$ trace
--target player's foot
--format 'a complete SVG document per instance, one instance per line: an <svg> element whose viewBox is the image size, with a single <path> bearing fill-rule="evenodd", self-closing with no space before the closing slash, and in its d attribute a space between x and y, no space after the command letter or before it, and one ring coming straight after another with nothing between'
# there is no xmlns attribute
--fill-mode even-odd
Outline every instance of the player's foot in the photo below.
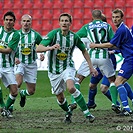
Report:
<svg viewBox="0 0 133 133"><path fill-rule="evenodd" d="M129 116L133 114L133 112L132 111L128 111L124 109L117 115L122 116Z"/></svg>
<svg viewBox="0 0 133 133"><path fill-rule="evenodd" d="M95 119L95 117L91 114L87 116L86 119L88 119L90 123L93 123Z"/></svg>
<svg viewBox="0 0 133 133"><path fill-rule="evenodd" d="M71 104L68 105L68 106L71 110L72 111L77 108L77 104L75 103Z"/></svg>
<svg viewBox="0 0 133 133"><path fill-rule="evenodd" d="M113 111L117 113L117 114L121 113L121 107L117 105L112 105L112 107L111 107Z"/></svg>
<svg viewBox="0 0 133 133"><path fill-rule="evenodd" d="M65 116L64 122L68 124L72 122L71 118L72 114L71 112L67 112Z"/></svg>
<svg viewBox="0 0 133 133"><path fill-rule="evenodd" d="M94 103L93 105L89 105L87 104L88 109L90 110L91 109L95 109L97 105Z"/></svg>
<svg viewBox="0 0 133 133"><path fill-rule="evenodd" d="M12 113L8 110L5 109L5 106L2 110L1 114L3 117L12 118L13 117Z"/></svg>
<svg viewBox="0 0 133 133"><path fill-rule="evenodd" d="M21 91L20 93L21 98L20 102L20 106L23 107L25 106L26 100L26 96L22 96Z"/></svg>

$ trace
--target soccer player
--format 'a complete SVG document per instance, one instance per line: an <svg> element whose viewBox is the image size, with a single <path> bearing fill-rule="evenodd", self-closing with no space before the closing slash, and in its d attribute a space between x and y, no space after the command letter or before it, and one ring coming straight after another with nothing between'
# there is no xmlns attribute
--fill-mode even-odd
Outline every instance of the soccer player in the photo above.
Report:
<svg viewBox="0 0 133 133"><path fill-rule="evenodd" d="M9 95L6 104L4 103L2 94L2 90L0 90L0 104L1 104L3 109L2 110L1 115L4 116L8 117L12 117L9 110L8 110L10 106L14 103L16 98L18 94L18 89L16 79L15 77L13 67L14 69L14 61L15 55L17 48L20 36L18 32L13 28L15 23L16 18L13 12L11 11L9 11L4 14L4 26L0 26L0 81L1 79L3 83L6 88L9 88Z"/></svg>
<svg viewBox="0 0 133 133"><path fill-rule="evenodd" d="M37 58L37 54L35 50L36 49L36 45L40 44L40 43L42 40L42 38L40 34L31 28L32 22L32 18L30 15L26 14L22 16L21 21L22 29L19 30L20 38L17 52L16 56L15 61L16 64L14 69L15 71L16 78L20 92L21 99L20 102L20 106L23 107L25 106L26 98L26 96L34 95L36 87L37 71L37 64L36 60ZM22 89L20 90L20 88L23 82L23 80L24 80L27 86L27 89ZM40 60L43 61L44 59L44 54L40 54Z"/></svg>
<svg viewBox="0 0 133 133"><path fill-rule="evenodd" d="M84 99L80 91L74 87L75 77L75 72L76 72L72 58L73 51L76 46L82 51L83 55L87 61L90 69L90 73L94 76L98 74L96 70L93 67L88 53L83 43L79 37L74 33L70 31L70 27L72 23L72 16L66 13L62 13L59 18L59 22L60 28L58 29L53 30L50 32L48 34L43 40L37 48L36 50L37 52L41 52L48 51L48 62L49 60L48 67L48 74L52 88L52 94L55 94L57 98L57 101L60 107L65 111L66 111L65 120L66 124L71 122L72 109L68 107L68 103L65 97L64 92L67 87L68 89L68 90L73 96L75 100L80 107L87 119L91 122L92 122L96 119L95 118L89 111L87 107Z"/></svg>
<svg viewBox="0 0 133 133"><path fill-rule="evenodd" d="M125 82L132 76L133 72L133 38L129 29L124 23L123 20L124 14L122 10L117 8L112 13L112 19L114 24L117 28L116 32L114 36L109 43L103 43L99 44L95 43L90 44L90 47L93 48L118 48L122 55L124 59L123 63L119 71L115 81L115 84L117 88L120 98L121 101L123 106L123 111L119 114L121 115L128 116L133 113L132 112L129 106L128 101L128 96L127 98L128 91L131 91L131 89L129 85ZM132 91L130 95L132 96ZM128 90L125 89L129 88L128 89ZM132 101L133 103L133 98Z"/></svg>

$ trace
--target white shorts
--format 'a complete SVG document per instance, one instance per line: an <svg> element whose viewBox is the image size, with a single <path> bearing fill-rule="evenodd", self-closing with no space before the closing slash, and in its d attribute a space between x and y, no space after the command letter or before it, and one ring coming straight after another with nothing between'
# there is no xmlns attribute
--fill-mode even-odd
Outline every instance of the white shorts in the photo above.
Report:
<svg viewBox="0 0 133 133"><path fill-rule="evenodd" d="M66 90L66 81L69 79L73 80L75 83L75 77L76 69L72 67L69 67L60 74L55 74L48 72L48 77L49 77L52 88L51 87L52 94L53 94L57 95Z"/></svg>
<svg viewBox="0 0 133 133"><path fill-rule="evenodd" d="M98 67L103 75L104 75L108 78L114 76L115 74L115 72L113 64L111 60L112 59L97 59L93 58L95 59L91 58L92 63L95 68Z"/></svg>
<svg viewBox="0 0 133 133"><path fill-rule="evenodd" d="M86 60L84 60L81 64L78 70L77 69L77 74L81 75L85 77L89 76L90 74L90 70L88 64Z"/></svg>
<svg viewBox="0 0 133 133"><path fill-rule="evenodd" d="M36 83L37 77L37 63L35 62L31 64L24 64L22 63L15 65L14 69L15 73L15 76L17 74L21 74L23 76L23 80L26 82L31 83Z"/></svg>
<svg viewBox="0 0 133 133"><path fill-rule="evenodd" d="M17 84L14 72L14 68L12 67L10 68L0 68L0 79L2 79L2 81L5 87L7 87L12 84Z"/></svg>

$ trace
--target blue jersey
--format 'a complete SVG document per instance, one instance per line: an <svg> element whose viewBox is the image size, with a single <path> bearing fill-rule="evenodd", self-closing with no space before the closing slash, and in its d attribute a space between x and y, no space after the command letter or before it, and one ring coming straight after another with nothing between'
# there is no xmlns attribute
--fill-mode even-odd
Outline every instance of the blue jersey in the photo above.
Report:
<svg viewBox="0 0 133 133"><path fill-rule="evenodd" d="M133 59L133 40L132 35L128 27L122 22L118 28L114 36L111 40L110 43L114 45L119 48L121 55L122 53L123 58Z"/></svg>

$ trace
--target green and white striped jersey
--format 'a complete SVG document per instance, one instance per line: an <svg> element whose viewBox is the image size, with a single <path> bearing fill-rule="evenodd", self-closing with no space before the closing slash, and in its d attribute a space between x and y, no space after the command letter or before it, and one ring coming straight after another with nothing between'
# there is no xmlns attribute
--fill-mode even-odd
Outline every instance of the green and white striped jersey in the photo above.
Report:
<svg viewBox="0 0 133 133"><path fill-rule="evenodd" d="M107 23L100 20L95 20L89 23L84 25L77 33L82 39L82 37L86 37L91 41L89 42L99 43L97 44L103 43L110 42L111 38L112 39L114 35L114 33L111 26ZM106 48L97 48L93 49L89 49L89 53L91 58L98 58L96 59L103 58L109 58L108 49Z"/></svg>
<svg viewBox="0 0 133 133"><path fill-rule="evenodd" d="M17 59L18 57L20 61L21 62L25 64L30 64L34 62L34 60L35 62L37 58L37 54L35 50L36 50L36 45L39 45L42 40L42 38L40 34L32 29L27 33L25 33L21 30L23 29L21 29L18 31L20 35L20 39L19 41L18 50L16 55Z"/></svg>
<svg viewBox="0 0 133 133"><path fill-rule="evenodd" d="M58 50L54 50L48 51L48 64L49 72L56 74L59 74L63 72L66 68L70 66L70 67L74 67L74 61L72 60L72 56L75 46L77 46L81 51L85 50L85 47L83 43L79 37L74 33L71 31L70 30L67 36L63 36L61 32L61 31L60 27L59 29L51 30L53 31L49 32L47 36L42 40L41 44L45 46L50 46L56 44L60 44L60 49ZM78 54L77 57L78 59Z"/></svg>
<svg viewBox="0 0 133 133"><path fill-rule="evenodd" d="M12 52L10 54L6 54L0 53L0 67L9 68L7 67L12 67L14 66L15 52L16 52L19 40L20 37L17 31L18 30L13 29L9 32L7 32L4 30L4 26L0 26L0 48L4 48L3 49L8 47L12 49Z"/></svg>

